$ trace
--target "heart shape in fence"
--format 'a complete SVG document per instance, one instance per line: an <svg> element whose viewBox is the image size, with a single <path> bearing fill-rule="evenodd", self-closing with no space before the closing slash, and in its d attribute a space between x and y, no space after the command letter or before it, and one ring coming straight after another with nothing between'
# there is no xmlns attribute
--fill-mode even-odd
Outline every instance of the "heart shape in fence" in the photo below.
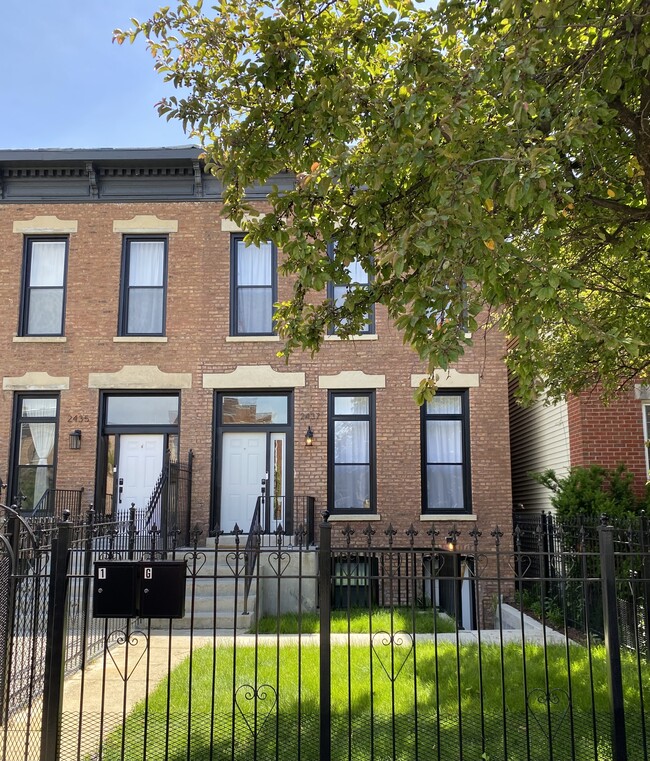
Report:
<svg viewBox="0 0 650 761"><path fill-rule="evenodd" d="M480 579L482 575L488 568L488 557L484 554L471 555L474 564L469 563L469 562L464 565L462 569L462 574L467 573L471 578Z"/></svg>
<svg viewBox="0 0 650 761"><path fill-rule="evenodd" d="M561 728L568 713L570 704L568 692L561 688L554 688L547 691L541 688L535 688L528 693L527 702L530 713L544 736L549 739L555 739ZM549 722L550 724L550 738L549 737Z"/></svg>
<svg viewBox="0 0 650 761"><path fill-rule="evenodd" d="M277 705L277 691L270 685L265 683L257 687L247 684L242 685L235 691L235 704L238 710L252 735L255 736L259 733ZM271 697L273 702L266 703Z"/></svg>
<svg viewBox="0 0 650 761"><path fill-rule="evenodd" d="M124 682L128 681L140 663L147 652L149 644L148 636L142 630L134 630L127 635L126 629L118 629L110 633L106 638L106 650L118 673ZM119 665L110 648L112 645L126 645L124 652L124 671ZM129 669L128 666L133 660L134 657L135 661Z"/></svg>
<svg viewBox="0 0 650 761"><path fill-rule="evenodd" d="M373 634L371 642L373 651L387 677L393 682L397 679L413 650L413 635L408 632L400 630L391 634L386 631L379 631ZM391 648L387 651L378 649Z"/></svg>
<svg viewBox="0 0 650 761"><path fill-rule="evenodd" d="M282 576L290 564L290 555L286 552L274 552L269 555L268 559L268 563L278 577Z"/></svg>
<svg viewBox="0 0 650 761"><path fill-rule="evenodd" d="M507 564L510 570L515 574L521 576L525 576L531 567L532 561L529 555L521 554L515 554L515 556L507 559Z"/></svg>
<svg viewBox="0 0 650 761"><path fill-rule="evenodd" d="M240 551L231 551L226 556L226 562L233 576L238 576L245 572L245 553Z"/></svg>
<svg viewBox="0 0 650 761"><path fill-rule="evenodd" d="M207 558L204 552L195 552L194 551L185 553L183 560L185 560L188 574L193 577L197 576L206 563Z"/></svg>

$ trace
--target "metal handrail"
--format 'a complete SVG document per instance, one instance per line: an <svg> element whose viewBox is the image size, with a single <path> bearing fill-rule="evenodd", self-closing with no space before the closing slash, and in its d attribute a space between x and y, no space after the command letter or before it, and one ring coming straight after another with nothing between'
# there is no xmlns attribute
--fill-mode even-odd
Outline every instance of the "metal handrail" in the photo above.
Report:
<svg viewBox="0 0 650 761"><path fill-rule="evenodd" d="M29 512L25 511L22 512L30 518L49 517L67 510L76 518L81 514L81 502L84 489L57 489L47 488L36 504ZM62 508L58 510L59 505Z"/></svg>
<svg viewBox="0 0 650 761"><path fill-rule="evenodd" d="M256 503L250 525L246 544L244 552L244 568L245 572L244 591L244 614L248 614L248 599L253 578L254 571L258 561L261 543L261 526L260 519L263 503L265 499L264 489L262 495L258 497Z"/></svg>

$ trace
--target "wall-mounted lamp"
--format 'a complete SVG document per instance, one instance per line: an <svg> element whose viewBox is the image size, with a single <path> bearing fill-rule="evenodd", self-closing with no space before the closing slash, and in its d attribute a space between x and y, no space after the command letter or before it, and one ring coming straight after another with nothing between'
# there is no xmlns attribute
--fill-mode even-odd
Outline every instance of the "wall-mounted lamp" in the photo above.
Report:
<svg viewBox="0 0 650 761"><path fill-rule="evenodd" d="M314 435L310 425L308 428L305 435L305 445L310 447L313 445Z"/></svg>
<svg viewBox="0 0 650 761"><path fill-rule="evenodd" d="M82 435L81 430L77 429L69 433L69 448L72 450L79 450L81 445L81 437Z"/></svg>

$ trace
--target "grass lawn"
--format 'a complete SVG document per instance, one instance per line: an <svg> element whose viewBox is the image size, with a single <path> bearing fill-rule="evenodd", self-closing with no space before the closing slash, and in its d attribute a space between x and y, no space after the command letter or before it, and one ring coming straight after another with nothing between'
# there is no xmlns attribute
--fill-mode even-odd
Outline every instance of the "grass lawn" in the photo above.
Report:
<svg viewBox="0 0 650 761"><path fill-rule="evenodd" d="M470 761L575 759L609 759L609 725L604 648L592 649L596 737L594 741L588 653L584 648L571 647L570 662L572 700L569 709L566 650L560 646L548 647L547 657L551 695L550 711L540 698L545 692L544 654L540 646L526 646L527 710L523 687L523 661L521 645L505 646L503 672L498 646L462 646L458 654L453 643L417 643L414 651L408 639L403 647L391 647L332 646L332 758L336 761L389 761ZM237 646L203 647L172 672L128 718L124 727L105 740L102 757L106 761L119 760L122 739L128 761L204 761L230 758L245 761L316 761L319 757L319 649L313 646ZM629 761L643 758L636 660L624 656ZM502 677L505 683L505 720L502 708ZM643 681L647 685L649 674L644 665Z"/></svg>
<svg viewBox="0 0 650 761"><path fill-rule="evenodd" d="M372 611L372 631L396 631L401 630L419 633L433 633L434 629L439 633L451 633L457 631L454 623L448 616L436 614L434 623L434 612L430 609L401 607L390 610L381 607ZM259 620L257 627L258 633L279 634L316 633L320 631L320 620L318 612L313 613L303 613L299 619L297 614L284 614L280 617L266 616ZM363 633L369 631L369 623L368 608L352 608L348 610L335 610L331 611L330 624L332 633Z"/></svg>

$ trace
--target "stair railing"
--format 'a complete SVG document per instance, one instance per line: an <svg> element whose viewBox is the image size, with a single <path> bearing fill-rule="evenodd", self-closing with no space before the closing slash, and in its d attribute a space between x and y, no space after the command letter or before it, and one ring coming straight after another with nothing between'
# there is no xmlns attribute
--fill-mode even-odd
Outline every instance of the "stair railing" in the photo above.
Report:
<svg viewBox="0 0 650 761"><path fill-rule="evenodd" d="M260 552L262 528L260 520L264 503L266 499L264 485L261 494L257 499L248 533L247 541L244 552L244 569L245 573L244 588L244 604L243 613L248 614L248 600L253 578L258 561Z"/></svg>

